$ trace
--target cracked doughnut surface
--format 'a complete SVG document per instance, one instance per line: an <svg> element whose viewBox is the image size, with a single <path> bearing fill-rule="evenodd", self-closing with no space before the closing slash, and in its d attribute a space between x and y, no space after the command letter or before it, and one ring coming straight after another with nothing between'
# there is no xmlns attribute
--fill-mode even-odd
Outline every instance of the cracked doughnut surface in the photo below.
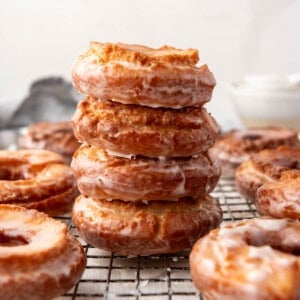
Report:
<svg viewBox="0 0 300 300"><path fill-rule="evenodd" d="M252 156L250 160L240 165L236 172L236 184L239 191L244 197L252 201L256 204L257 208L260 213L276 217L286 217L299 218L299 193L300 187L299 183L300 157L300 147L282 146L276 149L264 150Z"/></svg>
<svg viewBox="0 0 300 300"><path fill-rule="evenodd" d="M138 202L125 202L120 200L108 201L105 199L95 199L81 195L76 199L73 210L73 220L82 238L93 246L109 250L124 255L149 255L159 253L167 253L174 252L190 248L197 239L205 234L210 230L217 227L222 219L222 212L218 201L209 196L195 200L183 198L175 202L157 201L153 201L148 203Z"/></svg>
<svg viewBox="0 0 300 300"><path fill-rule="evenodd" d="M272 300L299 299L300 293L300 260L299 256L300 246L300 225L299 221L284 219L256 218L221 225L219 229L213 230L195 244L190 255L190 266L193 281L205 299L214 300L233 300L237 299L250 300L254 299L261 300Z"/></svg>
<svg viewBox="0 0 300 300"><path fill-rule="evenodd" d="M251 128L243 130L233 130L218 137L214 145L210 150L211 155L220 162L222 169L222 175L229 176L234 176L238 166L249 159L253 155L262 150L276 148L282 145L292 146L296 146L299 142L296 131L288 129L273 127L264 127L262 128Z"/></svg>
<svg viewBox="0 0 300 300"><path fill-rule="evenodd" d="M13 204L36 209L45 212L50 215L59 215L71 211L74 200L78 193L74 176L72 170L64 164L64 160L62 156L56 153L45 150L40 150L32 149L30 150L0 150L0 204Z"/></svg>
<svg viewBox="0 0 300 300"><path fill-rule="evenodd" d="M79 141L99 147L104 149L113 155L120 156L130 156L141 155L149 157L184 157L196 155L207 151L213 144L219 128L212 116L210 116L204 108L185 108L180 110L176 110L157 108L156 109L134 105L126 105L110 101L96 101L88 97L79 103L73 119L73 125L75 134Z"/></svg>
<svg viewBox="0 0 300 300"><path fill-rule="evenodd" d="M210 71L207 65L199 67L195 66L198 61L198 51L195 49L187 49L183 50L172 47L166 46L156 49L139 45L119 44L91 42L89 50L75 61L72 68L72 76L73 82L77 90L94 98L105 100L110 99L114 101L126 104L136 104L153 107L166 107L179 109L180 108L190 106L200 106L211 99L213 89L216 83L214 76Z"/></svg>
<svg viewBox="0 0 300 300"><path fill-rule="evenodd" d="M197 157L181 158L175 158L163 160L141 157L137 157L133 159L111 156L103 149L87 145L82 145L74 154L71 166L77 179L78 187L79 191L83 194L97 199L121 199L125 201L144 201L158 200L175 201L182 197L191 197L195 199L199 198L212 191L216 185L221 172L220 167L214 162L210 158L207 154L201 154Z"/></svg>
<svg viewBox="0 0 300 300"><path fill-rule="evenodd" d="M68 233L66 226L62 222L54 220L43 213L33 210L29 210L18 206L1 204L0 207L0 299L13 300L22 300L26 299L39 300L51 299L60 295L68 291L80 278L85 268L86 262L84 250L75 237Z"/></svg>
<svg viewBox="0 0 300 300"><path fill-rule="evenodd" d="M65 162L68 164L70 163L72 156L75 151L79 146L77 139L75 138L71 122L39 122L31 125L27 128L21 132L18 143L21 149L43 149L52 151L61 154L65 158Z"/></svg>

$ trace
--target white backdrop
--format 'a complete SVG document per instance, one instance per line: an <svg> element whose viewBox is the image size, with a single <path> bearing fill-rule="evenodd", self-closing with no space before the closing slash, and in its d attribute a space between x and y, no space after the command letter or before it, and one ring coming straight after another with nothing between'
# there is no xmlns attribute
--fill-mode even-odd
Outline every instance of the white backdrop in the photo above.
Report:
<svg viewBox="0 0 300 300"><path fill-rule="evenodd" d="M300 1L294 0L159 0L52 0L44 1L34 0L20 1L12 0L6 1L0 0L0 104L9 101L13 103L25 95L32 80L50 75L62 75L68 79L70 78L70 66L75 57L87 49L90 40L136 43L140 43L155 47L165 44L169 44L178 47L191 47L199 49L202 63L207 63L215 75L218 83L214 97L209 107L223 125L228 126L234 123L232 112L223 83L239 80L246 74L267 73L285 73L300 72Z"/></svg>

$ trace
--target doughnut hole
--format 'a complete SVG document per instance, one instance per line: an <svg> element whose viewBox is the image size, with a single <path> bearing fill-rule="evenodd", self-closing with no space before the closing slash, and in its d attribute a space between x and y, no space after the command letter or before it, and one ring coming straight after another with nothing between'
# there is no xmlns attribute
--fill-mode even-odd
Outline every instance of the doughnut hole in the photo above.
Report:
<svg viewBox="0 0 300 300"><path fill-rule="evenodd" d="M13 236L10 235L0 231L0 247L12 247L21 246L29 244L29 242L25 237L21 235Z"/></svg>
<svg viewBox="0 0 300 300"><path fill-rule="evenodd" d="M257 140L262 138L262 135L258 134L246 134L241 137L243 141L244 140Z"/></svg>
<svg viewBox="0 0 300 300"><path fill-rule="evenodd" d="M269 246L273 249L282 252L286 254L292 254L290 255L300 256L300 240L294 240L296 241L291 240L287 242L284 236L286 234L278 231L256 231L258 232L253 232L245 234L245 236L244 240L248 246L258 247Z"/></svg>
<svg viewBox="0 0 300 300"><path fill-rule="evenodd" d="M1 168L0 171L0 180L21 180L26 179L24 172L22 172L19 170L14 170L14 168L6 169L8 168Z"/></svg>
<svg viewBox="0 0 300 300"><path fill-rule="evenodd" d="M281 167L285 168L290 169L300 170L300 161L298 159L290 157L284 157L282 158L278 158L273 162L276 164Z"/></svg>

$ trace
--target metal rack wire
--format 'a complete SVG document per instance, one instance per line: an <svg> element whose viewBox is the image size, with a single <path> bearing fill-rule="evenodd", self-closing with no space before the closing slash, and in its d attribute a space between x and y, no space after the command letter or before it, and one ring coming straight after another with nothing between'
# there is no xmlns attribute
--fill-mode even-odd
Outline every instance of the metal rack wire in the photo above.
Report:
<svg viewBox="0 0 300 300"><path fill-rule="evenodd" d="M57 299L62 300L73 300L104 299L115 300L119 299L126 300L186 300L203 299L196 290L191 279L189 269L189 251L174 254L144 257L131 257L119 256L112 253L97 249L87 244L78 237L76 229L69 218L65 216L62 220L67 223L72 234L79 238L85 249L87 256L87 266L82 278L78 284L64 296ZM212 195L219 199L223 212L223 222L251 218L258 216L254 206L241 197L235 188L233 178L222 178Z"/></svg>
<svg viewBox="0 0 300 300"><path fill-rule="evenodd" d="M189 251L174 254L164 255L157 255L146 257L130 257L120 256L103 250L97 249L87 244L79 238L76 230L69 216L57 218L66 223L71 233L79 239L85 249L87 257L87 267L81 279L76 286L69 291L63 296L55 299L58 300L92 300L96 299L115 300L189 300L202 299L192 283L189 270ZM254 206L241 197L236 189L232 178L221 178L217 186L212 195L219 199L223 212L223 222L251 218L258 216ZM20 128L11 128L13 129L0 130L0 148L7 148L8 146L15 145Z"/></svg>

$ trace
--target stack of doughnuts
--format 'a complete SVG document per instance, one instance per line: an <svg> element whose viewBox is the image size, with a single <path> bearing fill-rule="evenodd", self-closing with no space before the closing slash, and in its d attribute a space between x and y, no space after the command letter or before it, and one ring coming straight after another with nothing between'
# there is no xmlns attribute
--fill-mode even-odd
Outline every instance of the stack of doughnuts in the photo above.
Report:
<svg viewBox="0 0 300 300"><path fill-rule="evenodd" d="M214 77L206 65L197 68L198 51L194 49L182 50L167 46L156 49L138 45L116 44L91 42L89 50L75 61L72 70L73 83L79 92L87 94L86 98L79 103L72 121L75 135L82 144L73 156L71 166L77 179L80 196L76 199L73 211L73 220L82 238L92 245L125 255L147 255L180 251L191 247L195 241L221 222L222 214L218 201L208 195L216 185L221 172L220 167L212 160L207 151L213 145L219 127L202 105L210 100L215 83Z"/></svg>

